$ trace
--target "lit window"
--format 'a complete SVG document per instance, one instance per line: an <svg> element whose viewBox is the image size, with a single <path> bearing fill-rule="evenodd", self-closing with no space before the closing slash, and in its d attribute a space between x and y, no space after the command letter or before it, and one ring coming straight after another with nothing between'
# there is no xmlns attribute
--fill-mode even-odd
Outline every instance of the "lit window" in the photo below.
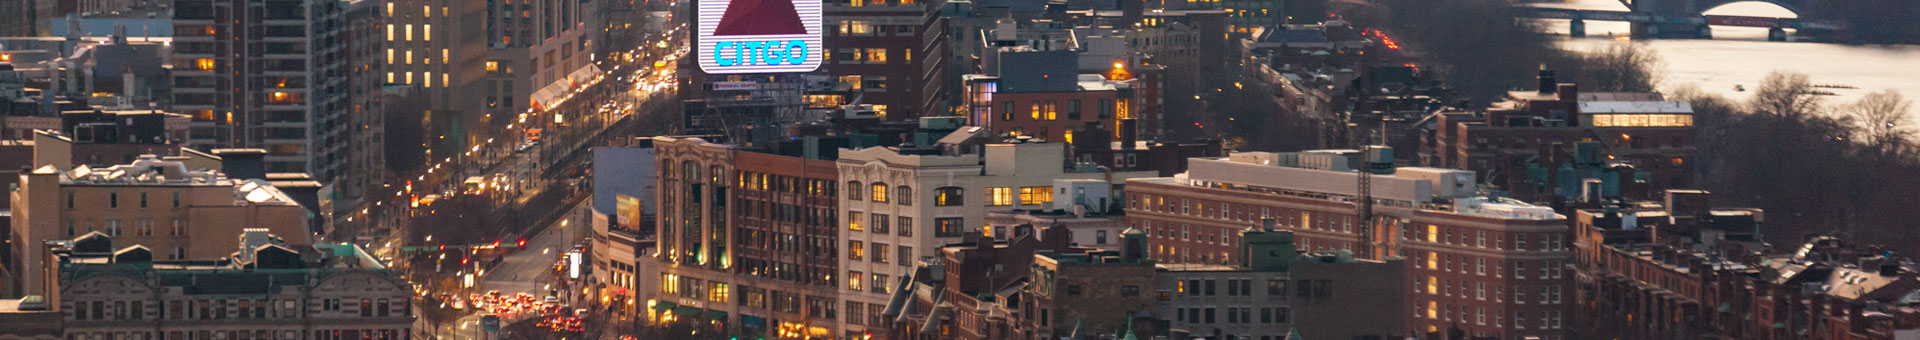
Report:
<svg viewBox="0 0 1920 340"><path fill-rule="evenodd" d="M386 27L386 41L393 41L395 34L395 26L392 24L388 24Z"/></svg>
<svg viewBox="0 0 1920 340"><path fill-rule="evenodd" d="M430 6L423 5L423 17L426 18L431 18L432 16L432 11Z"/></svg>
<svg viewBox="0 0 1920 340"><path fill-rule="evenodd" d="M412 84L413 82L413 76L412 78L413 72L409 71L408 71L403 74L404 80L403 78L404 83L408 84Z"/></svg>
<svg viewBox="0 0 1920 340"><path fill-rule="evenodd" d="M499 68L499 64L498 61L485 61L485 71L490 72L497 72Z"/></svg>
<svg viewBox="0 0 1920 340"><path fill-rule="evenodd" d="M414 57L413 55L413 51L409 50L407 50L404 55L405 56L404 63L405 64L413 64Z"/></svg>
<svg viewBox="0 0 1920 340"><path fill-rule="evenodd" d="M431 34L431 24L423 24L423 28L422 41L432 41Z"/></svg>
<svg viewBox="0 0 1920 340"><path fill-rule="evenodd" d="M395 51L391 48L386 49L387 62L389 64L395 64Z"/></svg>
<svg viewBox="0 0 1920 340"><path fill-rule="evenodd" d="M433 79L431 71L423 72L423 87L429 88L433 87Z"/></svg>
<svg viewBox="0 0 1920 340"><path fill-rule="evenodd" d="M996 206L1005 206L1013 204L1012 188L1008 187L997 187L993 188L989 188L989 196L990 198L989 205Z"/></svg>
<svg viewBox="0 0 1920 340"><path fill-rule="evenodd" d="M883 183L873 183L871 186L871 200L875 202L888 202L888 186Z"/></svg>
<svg viewBox="0 0 1920 340"><path fill-rule="evenodd" d="M393 16L394 8L394 4L392 3L387 3L386 6L386 15L390 17Z"/></svg>
<svg viewBox="0 0 1920 340"><path fill-rule="evenodd" d="M403 25L404 31L403 39L407 41L412 41L413 39L412 28L414 27L410 24Z"/></svg>
<svg viewBox="0 0 1920 340"><path fill-rule="evenodd" d="M387 72L386 75L386 82L389 83L394 83L395 77L395 73L393 72Z"/></svg>
<svg viewBox="0 0 1920 340"><path fill-rule="evenodd" d="M1021 204L1028 205L1036 205L1048 203L1052 201L1052 186L1040 186L1038 187L1021 187L1020 194Z"/></svg>
<svg viewBox="0 0 1920 340"><path fill-rule="evenodd" d="M203 58L201 59L197 59L195 63L198 69L204 71L212 71L215 67L216 64L214 59Z"/></svg>

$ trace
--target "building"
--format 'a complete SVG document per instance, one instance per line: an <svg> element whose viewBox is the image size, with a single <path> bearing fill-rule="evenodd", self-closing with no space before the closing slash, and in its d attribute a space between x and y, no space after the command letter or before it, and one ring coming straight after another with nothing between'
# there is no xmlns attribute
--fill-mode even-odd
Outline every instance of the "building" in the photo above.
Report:
<svg viewBox="0 0 1920 340"><path fill-rule="evenodd" d="M345 24L349 26L341 37L345 42L349 69L361 72L359 76L347 77L344 85L349 93L348 125L343 133L348 141L344 155L349 171L341 171L334 187L341 195L342 200L335 203L335 207L351 210L365 197L381 193L382 187L390 182L390 174L386 169L387 162L384 96L385 81L376 75L386 69L387 63L379 58L385 16L381 11L381 1L360 0L347 2ZM342 226L352 226L355 231L362 230L361 225L372 225L370 216L349 211L341 212L327 211L330 216L344 218L332 224ZM352 223L350 218L356 216L361 223Z"/></svg>
<svg viewBox="0 0 1920 340"><path fill-rule="evenodd" d="M590 259L595 280L603 285L601 295L611 301L636 301L649 291L639 290L639 283L655 272L643 270L653 252L647 244L654 238L656 218L654 153L648 138L642 145L635 147L603 147L593 149L593 173L618 175L597 176L593 182L592 213L593 243ZM629 318L637 317L635 305L620 305L613 310Z"/></svg>
<svg viewBox="0 0 1920 340"><path fill-rule="evenodd" d="M700 330L751 337L830 337L837 333L838 283L848 279L836 277L840 264L834 260L838 255L838 171L831 160L762 152L739 146L712 143L702 138L655 137L653 142L657 175L657 251L651 255L658 272L658 292L647 292L648 319L659 325L692 324Z"/></svg>
<svg viewBox="0 0 1920 340"><path fill-rule="evenodd" d="M1005 239L1007 232L1023 225L1065 229L1069 238L1068 243L1073 246L1120 252L1122 244L1122 233L1126 228L1125 219L1119 208L1119 202L1112 197L1111 185L1105 181L1092 179L1064 180L1054 180L1052 196L1063 198L1056 204L1049 204L1045 207L988 212L986 218L987 227L995 233L996 238ZM1080 202L1065 202L1066 197L1073 197Z"/></svg>
<svg viewBox="0 0 1920 340"><path fill-rule="evenodd" d="M1354 316L1374 315L1384 310L1410 308L1412 294L1395 281L1407 281L1409 268L1404 259L1389 259L1382 261L1356 259L1344 250L1306 254L1293 263L1290 274L1292 281L1291 288L1283 284L1280 291L1292 290L1293 297L1286 299L1294 312L1292 318L1295 332L1303 339L1389 339L1404 338L1409 332L1408 319L1388 317L1372 318ZM1275 335L1274 340L1283 339ZM1276 312L1276 319L1282 313Z"/></svg>
<svg viewBox="0 0 1920 340"><path fill-rule="evenodd" d="M1564 336L1565 297L1570 291L1564 268L1571 256L1566 218L1548 208L1475 194L1472 174L1468 171L1391 166L1391 149L1376 148L1366 153L1349 150L1323 150L1292 153L1233 153L1225 158L1191 158L1187 172L1170 178L1135 179L1128 182L1127 211L1130 227L1148 231L1152 257L1164 264L1229 264L1240 260L1234 253L1243 240L1235 232L1264 217L1273 217L1280 229L1295 232L1295 244L1308 251L1346 250L1359 259L1407 258L1411 312L1406 324L1416 333L1435 333L1458 326L1469 336L1539 336L1545 338ZM1364 173L1353 169L1373 169Z"/></svg>
<svg viewBox="0 0 1920 340"><path fill-rule="evenodd" d="M226 242L239 242L209 249L232 253L225 257L192 261L159 260L143 246L116 247L111 238L95 231L74 240L48 241L46 269L51 273L49 294L14 299L0 306L0 336L16 339L97 338L162 339L409 339L413 325L412 292L403 280L362 249L350 244L294 246L279 243L263 229L249 229L246 233L227 235ZM7 333L17 327L33 329Z"/></svg>
<svg viewBox="0 0 1920 340"><path fill-rule="evenodd" d="M1273 255L1252 262L1253 266L1218 264L1159 264L1156 274L1154 315L1168 322L1168 327L1198 337L1225 339L1285 339L1289 331L1301 324L1292 320L1295 315L1306 316L1305 312L1295 313L1290 286L1312 287L1313 280L1295 284L1289 273L1299 255L1295 252L1290 232L1268 233L1258 230L1247 230L1245 237L1261 238L1273 235L1272 242L1246 242L1248 254ZM1384 296L1392 294L1390 290L1374 292ZM1383 280L1387 278L1368 277L1367 280Z"/></svg>
<svg viewBox="0 0 1920 340"><path fill-rule="evenodd" d="M924 256L933 256L932 250L962 240L966 234L1007 236L1012 232L992 229L986 219L990 210L1066 208L1057 202L1084 202L1078 197L1055 196L1055 179L1087 179L1104 181L1111 185L1133 178L1152 175L1144 172L1103 172L1089 164L1067 163L1064 144L1018 143L1006 144L977 127L965 127L925 147L873 147L839 150L840 215L841 277L845 278L839 295L849 306L887 306L890 296L884 292L913 271L912 263ZM873 326L843 321L844 334L885 334ZM1123 196L1126 188L1115 185L1113 196Z"/></svg>
<svg viewBox="0 0 1920 340"><path fill-rule="evenodd" d="M415 94L423 101L426 111L414 113L431 117L430 131L449 136L469 136L468 140L447 141L451 147L437 150L458 150L490 136L480 133L487 113L506 112L509 116L524 111L527 91L515 92L512 84L503 89L500 85L481 81L489 75L511 76L518 64L486 61L490 47L520 46L537 40L528 40L517 45L495 39L500 18L513 27L531 26L536 18L548 20L554 2L505 2L430 0L397 0L379 2L380 34L372 44L379 50L377 56L384 68L384 84L413 86L421 89ZM513 110L495 109L505 97L510 97L521 94ZM521 17L520 6L543 6L525 18ZM533 72L537 69L523 66L518 71ZM553 25L552 21L544 21L542 26ZM479 97L486 92L484 103Z"/></svg>
<svg viewBox="0 0 1920 340"><path fill-rule="evenodd" d="M1050 51L1036 51L1021 47L1009 47L989 54L985 63L988 73L964 76L963 84L966 89L965 111L971 124L984 126L997 132L1036 137L1045 141L1071 143L1075 140L1074 132L1088 123L1097 123L1114 132L1112 138L1119 138L1123 132L1119 120L1138 118L1132 111L1139 105L1134 82L1117 75L1078 74L1080 54L1072 50ZM1135 134L1139 133L1138 127L1129 125Z"/></svg>
<svg viewBox="0 0 1920 340"><path fill-rule="evenodd" d="M1043 337L1054 332L1038 333L1024 325L1055 325L1063 321L1053 311L1055 298L1061 306L1091 297L1092 288L1076 291L1073 283L1062 282L1066 287L1054 286L1056 281L1043 276L1051 272L1036 266L1036 255L1044 253L1084 253L1089 250L1069 246L1064 229L1022 226L1005 242L981 235L968 236L969 240L940 247L936 257L928 258L900 283L875 287L891 296L887 304L866 306L862 312L851 312L857 302L849 301L850 315L864 313L865 318L855 318L855 323L867 323L868 333L848 333L849 338L919 339L999 339ZM1145 297L1136 297L1131 305L1123 302L1114 305L1145 306ZM1070 325L1040 327L1060 327L1062 332L1074 330ZM1117 322L1101 322L1101 326L1118 327ZM1135 273L1148 272L1142 265ZM1030 297L1039 297L1046 302L1036 302Z"/></svg>
<svg viewBox="0 0 1920 340"><path fill-rule="evenodd" d="M939 14L945 1L895 0L826 0L823 7L825 57L821 69L855 93L853 103L873 104L877 114L888 120L910 120L918 117L946 115L951 98L947 91L948 35L945 18Z"/></svg>
<svg viewBox="0 0 1920 340"><path fill-rule="evenodd" d="M1119 138L1113 138L1112 129L1096 123L1089 123L1072 132L1077 136L1072 142L1072 152L1077 162L1098 164L1114 171L1155 171L1160 176L1172 176L1187 170L1187 159L1198 157L1225 157L1225 151L1219 139L1206 139L1188 143L1171 143L1138 139L1137 129L1131 128L1138 120L1123 119L1119 121Z"/></svg>
<svg viewBox="0 0 1920 340"><path fill-rule="evenodd" d="M1157 278L1154 265L1145 255L1147 245L1144 233L1124 232L1118 238L1119 247L1094 251L1069 252L1041 251L1034 254L1021 297L1011 302L1021 307L1013 315L1016 329L1020 329L1021 338L1057 338L1079 334L1125 334L1133 331L1132 323L1137 319L1148 318L1158 298L1154 292Z"/></svg>
<svg viewBox="0 0 1920 340"><path fill-rule="evenodd" d="M226 0L186 0L174 2L174 42L173 102L175 110L194 118L193 144L202 148L261 148L269 151L265 159L268 172L307 172L321 182L329 183L346 171L352 120L351 82L342 80L368 74L350 70L348 10L352 3L332 0L292 0L253 2ZM233 51L260 51L256 53L238 53Z"/></svg>
<svg viewBox="0 0 1920 340"><path fill-rule="evenodd" d="M442 90L450 104L469 99L461 98L472 93L487 93L485 114L456 116L439 115L436 119L460 121L435 125L442 126L482 126L468 121L477 121L495 129L531 121L538 126L560 126L565 119L578 120L602 103L569 100L598 82L604 73L596 64L595 51L604 30L601 1L501 1L480 6L485 10L484 23L475 24L466 22L482 16L456 13L441 13L440 20L474 32L484 32L485 50L479 69L484 70L479 87L485 91L460 92L461 83L442 72L442 86L451 80L456 88ZM439 146L453 150L465 149L491 136L478 131L463 133L470 137L463 141L451 141ZM454 64L445 69L459 75L473 68ZM470 43L469 37L449 35L458 44ZM455 0L429 0L446 9ZM480 3L472 3L458 6L468 11ZM457 45L449 47L456 51L467 50L468 46ZM457 56L453 62L466 62ZM510 139L523 136L499 136ZM552 115L564 117L557 120Z"/></svg>
<svg viewBox="0 0 1920 340"><path fill-rule="evenodd" d="M156 257L171 260L216 260L229 254L228 248L206 246L212 242L226 242L246 228L264 228L285 238L286 243L295 247L313 244L307 220L309 212L285 192L258 179L245 180L230 178L221 172L189 169L186 162L145 157L126 164L103 168L80 166L68 171L47 165L22 175L12 197L11 239L15 245L6 267L12 275L9 296L47 294L41 273L30 268L43 268L41 241L67 239L91 232L119 238L123 244L139 245L154 252Z"/></svg>
<svg viewBox="0 0 1920 340"><path fill-rule="evenodd" d="M1695 152L1692 108L1687 102L1668 100L1658 93L1581 93L1577 85L1558 83L1551 70L1541 70L1538 91L1510 91L1511 100L1493 105L1485 115L1464 121L1442 120L1423 159L1428 159L1430 166L1473 170L1487 176L1481 180L1510 192L1515 198L1531 202L1593 202L1603 197L1636 200L1657 200L1664 190L1692 186L1692 163L1688 160Z"/></svg>

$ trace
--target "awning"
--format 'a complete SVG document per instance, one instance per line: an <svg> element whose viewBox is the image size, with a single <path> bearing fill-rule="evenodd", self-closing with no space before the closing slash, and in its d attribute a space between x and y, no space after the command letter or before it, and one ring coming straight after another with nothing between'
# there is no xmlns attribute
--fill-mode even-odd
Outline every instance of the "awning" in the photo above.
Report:
<svg viewBox="0 0 1920 340"><path fill-rule="evenodd" d="M565 100L567 96L575 87L589 85L601 76L602 72L596 65L588 64L569 73L567 77L547 84L535 92L531 97L531 108L538 110L550 110Z"/></svg>
<svg viewBox="0 0 1920 340"><path fill-rule="evenodd" d="M677 304L670 302L660 301L656 302L652 309L655 313L663 312L675 308Z"/></svg>
<svg viewBox="0 0 1920 340"><path fill-rule="evenodd" d="M678 306L671 311L676 315L689 316L693 316L701 314L702 309L694 307L684 306Z"/></svg>
<svg viewBox="0 0 1920 340"><path fill-rule="evenodd" d="M709 310L705 312L707 320L723 321L723 322L727 320L728 314L727 312L716 310Z"/></svg>

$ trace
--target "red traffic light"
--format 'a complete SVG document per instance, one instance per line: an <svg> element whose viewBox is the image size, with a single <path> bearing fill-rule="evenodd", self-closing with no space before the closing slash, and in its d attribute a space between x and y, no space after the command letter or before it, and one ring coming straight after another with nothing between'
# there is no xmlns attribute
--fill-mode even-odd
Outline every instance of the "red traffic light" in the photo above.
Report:
<svg viewBox="0 0 1920 340"><path fill-rule="evenodd" d="M526 245L527 240L523 238L519 239L517 243L517 247L525 247Z"/></svg>
<svg viewBox="0 0 1920 340"><path fill-rule="evenodd" d="M461 263L463 265L465 265L469 263L470 258L468 257L463 257Z"/></svg>

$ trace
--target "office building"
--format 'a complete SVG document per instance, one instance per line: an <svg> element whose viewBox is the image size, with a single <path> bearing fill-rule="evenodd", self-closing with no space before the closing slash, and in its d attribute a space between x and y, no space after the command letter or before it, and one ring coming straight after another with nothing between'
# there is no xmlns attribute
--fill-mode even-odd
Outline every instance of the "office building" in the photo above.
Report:
<svg viewBox="0 0 1920 340"><path fill-rule="evenodd" d="M946 20L940 13L945 1L901 0L826 0L824 6L826 59L820 68L854 92L855 103L872 104L880 117L892 121L908 120L924 116L947 115L946 106L953 105L947 87L948 54Z"/></svg>
<svg viewBox="0 0 1920 340"><path fill-rule="evenodd" d="M490 13L513 14L512 22L519 23L520 5L532 6L533 2L499 4L493 1L417 0L394 0L379 3L382 20L376 58L386 67L379 74L385 84L420 88L415 94L425 105L425 111L409 113L429 122L425 127L437 135L464 136L470 138L434 142L448 143L442 150L457 150L473 143L472 138L484 139L478 124L486 122L487 104L499 105L501 95L501 87L485 88L482 78L491 73L511 74L514 66L509 62L501 72L500 62L490 63L485 60L492 36L485 33L495 27ZM484 103L478 93L490 93ZM501 43L503 48L511 44Z"/></svg>

